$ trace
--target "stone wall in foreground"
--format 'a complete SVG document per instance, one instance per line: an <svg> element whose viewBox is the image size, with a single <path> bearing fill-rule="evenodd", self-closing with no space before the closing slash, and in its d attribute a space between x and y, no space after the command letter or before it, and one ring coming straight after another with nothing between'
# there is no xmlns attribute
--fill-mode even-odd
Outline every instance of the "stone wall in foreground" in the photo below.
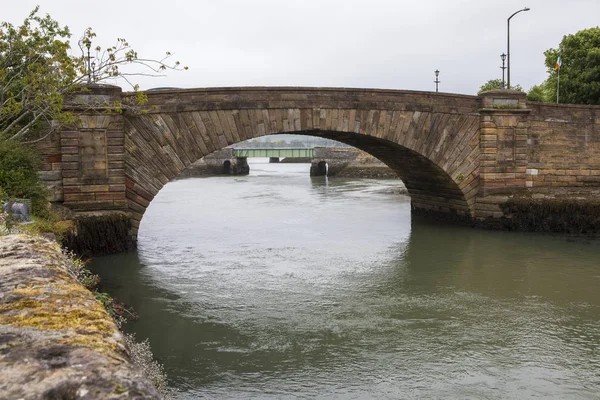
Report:
<svg viewBox="0 0 600 400"><path fill-rule="evenodd" d="M0 372L0 399L160 399L153 386L131 363L121 334L104 308L87 289L81 286L57 244L44 239L21 235L0 236Z"/></svg>

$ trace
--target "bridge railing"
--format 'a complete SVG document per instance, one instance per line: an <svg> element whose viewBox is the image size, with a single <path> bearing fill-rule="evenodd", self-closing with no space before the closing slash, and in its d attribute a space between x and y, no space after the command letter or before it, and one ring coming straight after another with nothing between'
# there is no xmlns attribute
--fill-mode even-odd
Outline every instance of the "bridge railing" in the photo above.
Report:
<svg viewBox="0 0 600 400"><path fill-rule="evenodd" d="M233 154L236 157L246 157L250 158L257 157L276 157L283 158L287 157L292 158L313 158L315 154L315 148L249 148L247 149L234 149Z"/></svg>

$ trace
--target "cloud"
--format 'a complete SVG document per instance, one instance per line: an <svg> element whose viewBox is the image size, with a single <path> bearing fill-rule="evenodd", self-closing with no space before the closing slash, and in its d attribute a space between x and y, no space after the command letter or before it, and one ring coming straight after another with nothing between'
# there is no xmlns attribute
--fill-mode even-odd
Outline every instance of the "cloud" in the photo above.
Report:
<svg viewBox="0 0 600 400"><path fill-rule="evenodd" d="M597 17L600 13L600 2L592 0L559 1L555 0L507 1L456 0L422 0L418 2L391 0L285 0L156 1L152 0L104 1L101 6L86 7L79 1L34 1L24 0L3 11L3 19L17 25L38 2L42 11L70 27L76 38L89 25L98 33L98 42L106 48L117 37L125 37L140 54L159 59L167 49L191 69L187 72L169 73L167 77L152 79L139 77L141 88L161 86L197 87L261 85L359 87L374 87L421 90L433 90L434 70L440 69L441 91L472 94L488 79L501 77L500 54L506 51L506 20L509 15L527 5L532 11L520 14L511 20L511 80L527 88L544 80L543 52L550 47L556 47L564 35L597 25Z"/></svg>

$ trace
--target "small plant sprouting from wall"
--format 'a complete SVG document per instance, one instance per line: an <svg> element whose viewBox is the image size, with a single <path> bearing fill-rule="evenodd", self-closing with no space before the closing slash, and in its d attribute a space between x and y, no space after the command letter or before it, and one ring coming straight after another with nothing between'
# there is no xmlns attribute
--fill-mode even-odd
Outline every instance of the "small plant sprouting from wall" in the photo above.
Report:
<svg viewBox="0 0 600 400"><path fill-rule="evenodd" d="M153 354L148 339L140 342L136 340L135 336L132 334L125 334L124 337L126 344L130 351L130 357L132 362L143 371L144 375L152 382L159 393L164 398L168 398L172 396L172 390L168 387L166 374L165 374L163 366L153 358Z"/></svg>

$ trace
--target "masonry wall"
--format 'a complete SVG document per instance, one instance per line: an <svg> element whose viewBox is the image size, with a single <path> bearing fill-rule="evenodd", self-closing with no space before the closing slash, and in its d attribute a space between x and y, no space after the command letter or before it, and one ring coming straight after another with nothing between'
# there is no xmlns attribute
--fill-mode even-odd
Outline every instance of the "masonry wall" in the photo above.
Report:
<svg viewBox="0 0 600 400"><path fill-rule="evenodd" d="M37 142L34 146L41 160L40 172L40 176L43 182L44 181L51 192L51 201L61 202L64 200L63 193L62 160L62 152L59 132L53 132L44 140Z"/></svg>
<svg viewBox="0 0 600 400"><path fill-rule="evenodd" d="M553 188L560 187L573 189L591 187L600 187L600 107L595 107L571 105L557 105L537 103L529 103L528 108L532 109L528 120L529 127L527 145L527 186L533 188Z"/></svg>
<svg viewBox="0 0 600 400"><path fill-rule="evenodd" d="M101 211L128 210L128 205L126 198L125 157L123 119L122 115L111 107L114 101L122 101L122 90L118 87L103 85L92 85L86 90L75 94L66 99L66 109L77 115L78 121L76 125L63 128L60 134L62 189L64 205L75 211Z"/></svg>
<svg viewBox="0 0 600 400"><path fill-rule="evenodd" d="M235 143L269 134L290 133L313 135L337 140L367 152L385 163L401 177L410 195L413 210L480 218L507 216L503 206L515 196L544 191L551 194L568 191L600 188L600 107L594 107L527 103L524 93L508 90L484 92L479 97L421 92L360 89L287 88L231 88L149 91L146 112L129 114L105 113L105 103L124 97L119 88L99 86L74 98L67 106L82 118L79 124L39 144L44 160L42 176L55 187L55 199L77 211L101 211L126 210L132 217L132 234L135 235L146 208L163 186L196 160Z"/></svg>
<svg viewBox="0 0 600 400"><path fill-rule="evenodd" d="M120 115L80 115L81 123L77 126L70 129L65 129L61 132L63 193L64 205L74 210L116 210L128 208L125 194L126 186L124 171L125 161L122 119Z"/></svg>
<svg viewBox="0 0 600 400"><path fill-rule="evenodd" d="M594 201L600 190L600 107L526 102L524 93L512 91L492 91L482 93L482 107L480 111L480 186L477 198L476 218L513 218L513 211L527 209L533 222L545 220L546 225L565 225L564 221L574 221L573 215L560 215L570 210L576 214L581 213ZM500 224L517 229L511 221L504 221ZM552 214L558 221L549 221Z"/></svg>

